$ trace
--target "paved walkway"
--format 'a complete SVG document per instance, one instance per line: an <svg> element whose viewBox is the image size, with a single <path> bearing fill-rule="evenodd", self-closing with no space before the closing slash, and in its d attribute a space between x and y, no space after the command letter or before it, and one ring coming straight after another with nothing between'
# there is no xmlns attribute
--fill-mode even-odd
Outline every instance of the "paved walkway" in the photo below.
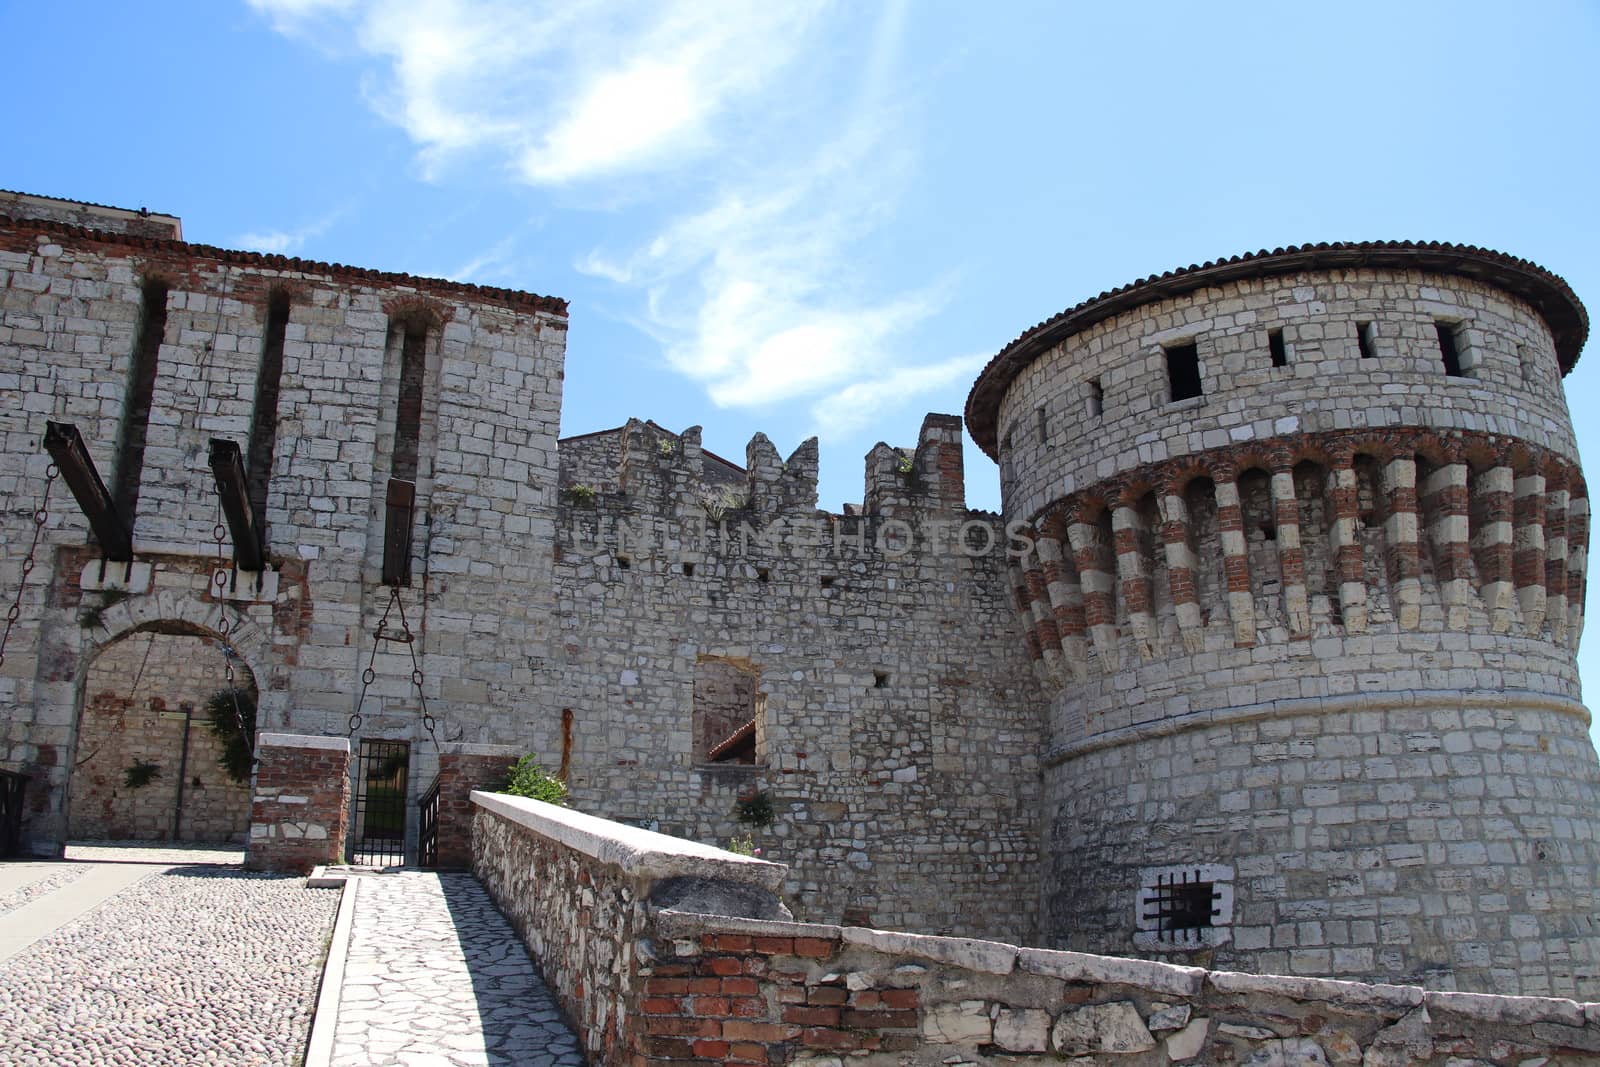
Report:
<svg viewBox="0 0 1600 1067"><path fill-rule="evenodd" d="M576 1038L563 1022L555 1002L513 930L471 874L406 871L359 878L348 958L341 987L332 1059L334 1067L552 1067L582 1066Z"/></svg>
<svg viewBox="0 0 1600 1067"><path fill-rule="evenodd" d="M301 1063L339 893L305 888L303 879L254 874L215 864L174 866L122 850L118 862L0 862L0 1063L17 1067L97 1067L102 1064L221 1064L240 1067L292 1067Z"/></svg>

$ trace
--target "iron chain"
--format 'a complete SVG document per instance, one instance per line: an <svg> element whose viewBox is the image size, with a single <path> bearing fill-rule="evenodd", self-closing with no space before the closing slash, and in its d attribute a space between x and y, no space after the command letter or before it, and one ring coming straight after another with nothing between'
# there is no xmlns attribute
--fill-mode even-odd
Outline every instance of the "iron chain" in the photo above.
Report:
<svg viewBox="0 0 1600 1067"><path fill-rule="evenodd" d="M6 647L13 629L21 614L21 602L27 580L34 568L36 555L43 531L49 517L48 502L51 489L58 474L58 469L53 463L46 468L46 482L39 506L33 513L33 531L30 546L22 564L15 597L7 610L4 631L0 635L0 667L4 664Z"/></svg>
<svg viewBox="0 0 1600 1067"><path fill-rule="evenodd" d="M379 645L387 636L390 613L398 610L400 625L398 635L394 639L406 644L412 663L411 680L417 690L422 724L437 749L438 741L435 731L438 722L429 712L424 685L425 676L418 661L415 646L415 636L410 629L399 587L391 587L391 595L374 633L374 642L368 665L362 675L362 687L355 708L348 721L348 735L354 737L364 721L362 713L369 687L376 678L375 662Z"/></svg>

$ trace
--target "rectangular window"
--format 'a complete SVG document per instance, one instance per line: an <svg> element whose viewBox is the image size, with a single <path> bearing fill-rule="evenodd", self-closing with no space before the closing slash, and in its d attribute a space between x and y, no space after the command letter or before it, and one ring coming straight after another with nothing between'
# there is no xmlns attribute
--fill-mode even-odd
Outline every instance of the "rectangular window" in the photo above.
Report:
<svg viewBox="0 0 1600 1067"><path fill-rule="evenodd" d="M696 763L765 764L765 697L760 691L760 670L746 661L736 661L704 656L696 665L693 686L692 725Z"/></svg>
<svg viewBox="0 0 1600 1067"><path fill-rule="evenodd" d="M1528 383L1535 381L1536 375L1532 353L1528 346L1518 344L1517 352L1522 381Z"/></svg>
<svg viewBox="0 0 1600 1067"><path fill-rule="evenodd" d="M1376 353L1375 342L1375 324L1370 321L1357 322L1357 341L1360 358L1375 358Z"/></svg>
<svg viewBox="0 0 1600 1067"><path fill-rule="evenodd" d="M1272 367L1286 367L1288 360L1282 328L1276 328L1268 330L1268 343Z"/></svg>
<svg viewBox="0 0 1600 1067"><path fill-rule="evenodd" d="M1164 348L1171 402L1177 402L1201 396L1203 392L1199 365L1197 344L1192 341Z"/></svg>
<svg viewBox="0 0 1600 1067"><path fill-rule="evenodd" d="M1088 382L1088 392L1086 408L1087 415L1092 418L1098 418L1103 415L1104 405L1104 394L1101 380L1097 378Z"/></svg>
<svg viewBox="0 0 1600 1067"><path fill-rule="evenodd" d="M124 402L113 497L117 512L131 531L134 526L158 366L159 350L165 335L169 287L165 282L148 278L142 285L141 314Z"/></svg>
<svg viewBox="0 0 1600 1067"><path fill-rule="evenodd" d="M1036 417L1038 438L1041 445L1047 444L1049 439L1048 419L1044 407L1039 407L1036 412Z"/></svg>
<svg viewBox="0 0 1600 1067"><path fill-rule="evenodd" d="M1472 377L1463 365L1459 328L1459 324L1443 320L1435 320L1435 326L1442 361L1447 375L1453 377Z"/></svg>

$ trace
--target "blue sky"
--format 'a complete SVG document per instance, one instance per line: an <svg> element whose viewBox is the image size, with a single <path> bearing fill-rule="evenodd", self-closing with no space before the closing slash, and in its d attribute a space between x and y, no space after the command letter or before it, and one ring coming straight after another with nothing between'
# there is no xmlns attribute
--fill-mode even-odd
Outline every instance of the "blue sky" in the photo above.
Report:
<svg viewBox="0 0 1600 1067"><path fill-rule="evenodd" d="M9 90L0 187L178 213L188 239L551 293L572 301L563 433L597 430L637 414L676 428L703 423L707 447L740 461L750 434L764 430L785 454L811 433L822 436L824 506L861 498L861 456L878 440L911 444L924 411L959 412L977 367L1024 328L1084 298L1150 273L1259 248L1323 240L1434 239L1486 245L1544 264L1600 309L1596 176L1600 7L1586 3L1224 4L603 2L169 0L159 5L0 3ZM1600 435L1585 424L1600 399L1600 359L1588 355L1567 382L1591 473L1600 469ZM969 448L969 502L998 507L993 464ZM1587 677L1600 680L1600 639L1583 656Z"/></svg>

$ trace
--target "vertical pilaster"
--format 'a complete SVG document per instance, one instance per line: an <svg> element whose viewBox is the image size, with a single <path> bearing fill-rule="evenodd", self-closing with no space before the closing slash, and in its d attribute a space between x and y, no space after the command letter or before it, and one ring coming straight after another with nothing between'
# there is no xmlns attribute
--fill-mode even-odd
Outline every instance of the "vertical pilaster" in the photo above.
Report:
<svg viewBox="0 0 1600 1067"><path fill-rule="evenodd" d="M1076 514L1068 519L1067 534L1083 590L1086 628L1104 673L1112 673L1118 669L1117 633L1112 575L1102 563L1104 553L1098 526L1084 522Z"/></svg>
<svg viewBox="0 0 1600 1067"><path fill-rule="evenodd" d="M1055 619L1062 652L1067 668L1075 678L1082 680L1086 675L1085 618L1082 589L1076 577L1075 568L1070 573L1063 557L1063 545L1058 538L1042 534L1035 542L1046 584L1046 591Z"/></svg>
<svg viewBox="0 0 1600 1067"><path fill-rule="evenodd" d="M1576 649L1582 634L1586 596L1586 573L1589 542L1589 504L1580 484L1569 489L1568 522L1567 639L1569 647Z"/></svg>
<svg viewBox="0 0 1600 1067"><path fill-rule="evenodd" d="M1224 570L1230 619L1233 626L1235 647L1245 647L1255 644L1255 625L1253 596L1251 590L1241 502L1237 482L1237 472L1231 465L1219 464L1211 470L1214 485L1218 516L1219 539L1224 557Z"/></svg>
<svg viewBox="0 0 1600 1067"><path fill-rule="evenodd" d="M1145 533L1143 520L1129 500L1113 508L1112 519L1118 577L1131 631L1141 660L1147 662L1155 657L1154 641L1153 587L1140 546L1141 535Z"/></svg>
<svg viewBox="0 0 1600 1067"><path fill-rule="evenodd" d="M1513 517L1514 512L1513 497L1521 495L1522 485L1503 456L1477 480L1476 500L1469 499L1469 508L1482 516L1478 530L1473 536L1476 557L1479 563L1479 591L1493 632L1506 633L1510 628L1514 592Z"/></svg>
<svg viewBox="0 0 1600 1067"><path fill-rule="evenodd" d="M1525 631L1533 636L1542 633L1547 611L1544 565L1547 551L1544 525L1546 480L1541 473L1535 472L1514 479L1514 524L1512 577Z"/></svg>
<svg viewBox="0 0 1600 1067"><path fill-rule="evenodd" d="M1330 511L1330 537L1343 624L1347 633L1361 633L1367 630L1368 613L1360 528L1358 482L1352 456L1346 453L1336 457L1330 465L1328 484Z"/></svg>
<svg viewBox="0 0 1600 1067"><path fill-rule="evenodd" d="M1469 561L1470 552L1467 489L1467 466L1458 458L1452 456L1450 461L1431 473L1423 485L1423 496L1432 517L1429 533L1434 549L1441 599L1446 615L1446 628L1459 630L1467 627L1470 598Z"/></svg>
<svg viewBox="0 0 1600 1067"><path fill-rule="evenodd" d="M1022 569L1017 561L1012 560L1008 565L1014 609L1017 615L1019 628L1036 677L1043 683L1050 681L1045 675L1047 670L1035 628L1030 595Z"/></svg>
<svg viewBox="0 0 1600 1067"><path fill-rule="evenodd" d="M1388 504L1385 526L1386 559L1396 622L1400 629L1415 630L1420 620L1421 598L1421 577L1416 467L1414 457L1402 456L1390 460L1382 469L1382 481Z"/></svg>
<svg viewBox="0 0 1600 1067"><path fill-rule="evenodd" d="M1300 512L1292 471L1287 457L1280 457L1274 464L1270 485L1274 508L1274 521L1276 525L1285 612L1291 634L1298 636L1310 633L1310 615L1306 581L1305 552L1301 535Z"/></svg>
<svg viewBox="0 0 1600 1067"><path fill-rule="evenodd" d="M1052 678L1060 685L1071 680L1064 665L1059 633L1048 597L1046 580L1035 556L1031 555L1022 561L1023 576L1033 619L1034 630L1043 660Z"/></svg>
<svg viewBox="0 0 1600 1067"><path fill-rule="evenodd" d="M1558 643L1566 643L1568 624L1567 578L1569 567L1569 551L1567 526L1569 499L1564 470L1552 469L1546 477L1545 512L1546 561L1545 565L1546 615L1552 640Z"/></svg>
<svg viewBox="0 0 1600 1067"><path fill-rule="evenodd" d="M1162 522L1160 536L1167 564L1169 583L1181 639L1187 652L1193 654L1201 651L1204 643L1203 617L1198 600L1196 577L1197 560L1191 545L1190 517L1186 501L1177 486L1169 484L1160 489L1159 506Z"/></svg>

